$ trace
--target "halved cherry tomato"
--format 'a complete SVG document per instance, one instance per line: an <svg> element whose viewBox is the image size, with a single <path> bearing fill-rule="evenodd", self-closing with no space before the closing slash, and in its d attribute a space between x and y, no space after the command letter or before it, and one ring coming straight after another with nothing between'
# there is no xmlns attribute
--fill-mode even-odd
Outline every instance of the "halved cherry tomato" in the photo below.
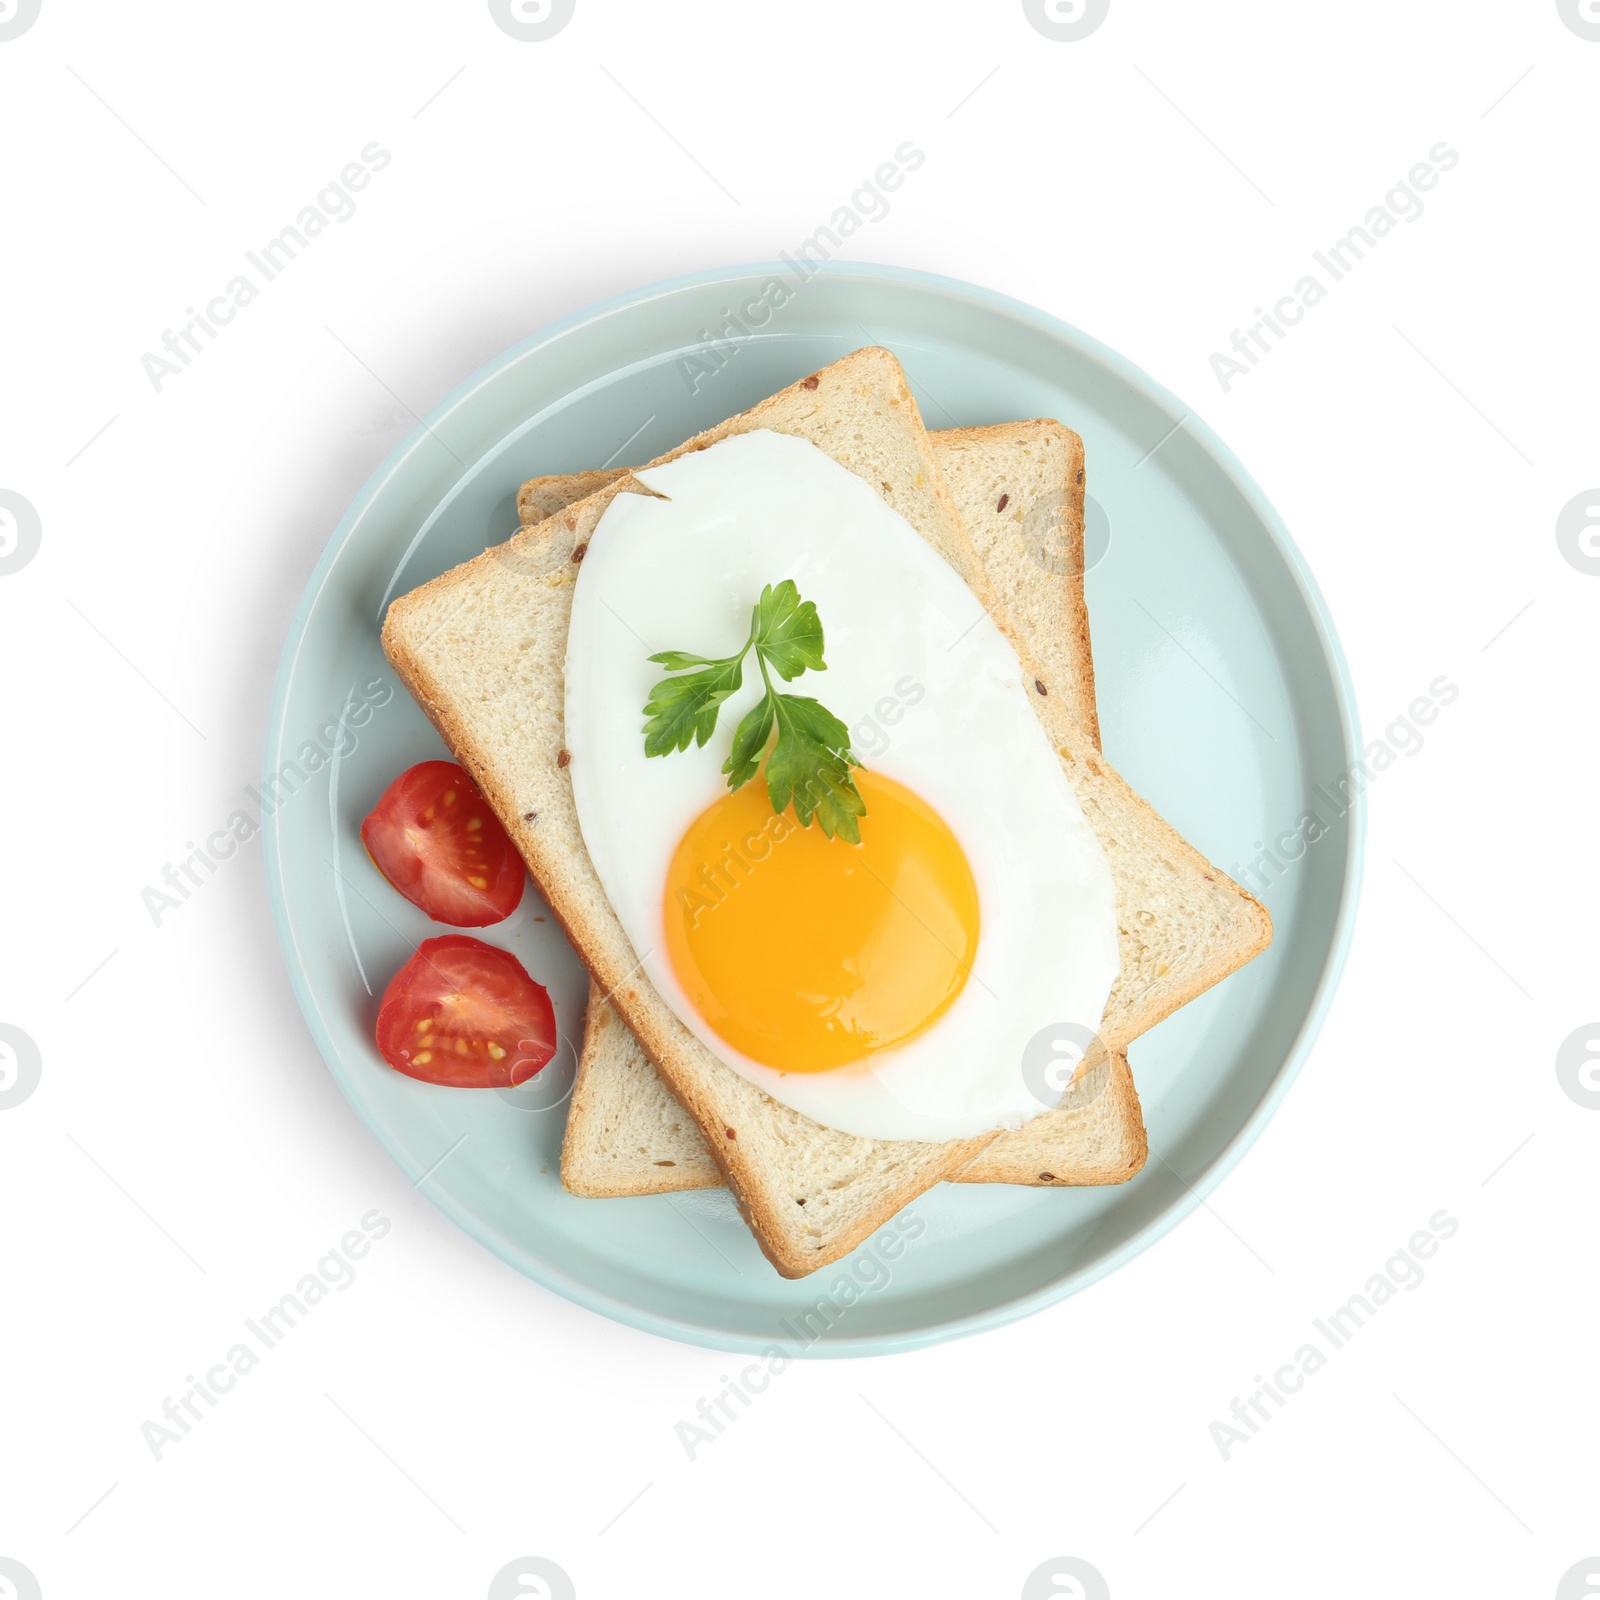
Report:
<svg viewBox="0 0 1600 1600"><path fill-rule="evenodd" d="M510 953L463 934L427 939L390 982L381 1000L376 1027L377 1046L387 1063L404 1074L436 1084L467 1087L508 1087L530 1080L554 1056L558 1034L549 995Z"/></svg>
<svg viewBox="0 0 1600 1600"><path fill-rule="evenodd" d="M505 920L519 905L527 875L522 859L490 807L461 766L435 759L416 765L393 781L361 827L361 837L373 861L392 886L436 921L455 926L479 927Z"/></svg>

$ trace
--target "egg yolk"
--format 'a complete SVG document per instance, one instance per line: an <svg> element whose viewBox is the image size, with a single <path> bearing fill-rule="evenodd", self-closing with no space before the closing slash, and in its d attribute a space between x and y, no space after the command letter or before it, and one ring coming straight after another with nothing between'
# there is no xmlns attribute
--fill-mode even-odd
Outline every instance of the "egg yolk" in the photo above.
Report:
<svg viewBox="0 0 1600 1600"><path fill-rule="evenodd" d="M756 1061L783 1071L819 1072L844 1066L909 1040L930 1027L957 998L970 972L979 936L979 896L965 854L941 817L911 790L881 775L857 772L857 784L867 807L858 846L826 837L818 824L801 829L792 813L774 814L762 776L719 798L689 826L669 867L664 912L666 946L674 974L701 1016L728 1044Z"/></svg>

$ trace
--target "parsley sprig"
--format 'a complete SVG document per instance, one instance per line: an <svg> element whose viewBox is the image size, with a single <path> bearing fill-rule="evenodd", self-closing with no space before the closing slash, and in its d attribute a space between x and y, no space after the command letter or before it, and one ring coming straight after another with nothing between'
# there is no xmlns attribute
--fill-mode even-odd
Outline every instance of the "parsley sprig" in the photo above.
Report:
<svg viewBox="0 0 1600 1600"><path fill-rule="evenodd" d="M809 826L814 815L825 834L859 844L858 818L867 812L850 771L861 764L850 751L847 726L814 699L782 693L773 688L772 674L789 683L806 670L825 671L823 630L814 603L801 600L793 580L766 586L753 609L749 635L737 655L716 659L670 649L648 657L671 673L655 686L645 707L645 751L650 758L705 745L715 730L723 702L741 687L744 658L754 648L766 693L739 723L723 771L733 792L756 775L776 731L765 769L768 794L775 812L782 814L792 801L799 824Z"/></svg>

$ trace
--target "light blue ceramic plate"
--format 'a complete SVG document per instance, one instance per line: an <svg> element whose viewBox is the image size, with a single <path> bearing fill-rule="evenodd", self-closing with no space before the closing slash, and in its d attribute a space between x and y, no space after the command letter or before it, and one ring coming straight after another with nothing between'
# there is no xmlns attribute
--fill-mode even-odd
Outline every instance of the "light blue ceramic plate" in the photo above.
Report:
<svg viewBox="0 0 1600 1600"><path fill-rule="evenodd" d="M310 1030L345 1095L406 1173L469 1234L535 1281L635 1327L719 1348L848 1355L904 1349L1001 1324L1072 1293L1134 1256L1200 1202L1262 1129L1310 1046L1344 958L1358 879L1360 815L1312 789L1343 774L1359 748L1350 689L1325 607L1278 517L1222 442L1146 375L1081 333L1031 308L965 284L900 270L831 265L798 285L787 268L733 268L670 282L603 304L537 334L464 382L382 465L348 511L309 584L284 651L269 728L266 771L334 750L270 819L267 860L279 935ZM1052 1190L942 1185L836 1268L787 1283L768 1266L722 1190L634 1200L578 1200L561 1191L557 1163L586 982L578 961L531 891L514 919L486 931L551 989L565 1050L527 1091L458 1091L423 1085L386 1068L370 1042L377 994L432 926L383 882L359 845L358 823L395 774L444 748L384 664L378 628L387 601L514 532L516 487L528 476L642 461L868 342L900 356L930 428L1055 416L1084 436L1091 497L1088 583L1105 751L1126 778L1212 860L1239 876L1268 844L1284 863L1250 876L1277 924L1270 951L1138 1042L1131 1057L1155 1156L1132 1183L1112 1189Z"/></svg>

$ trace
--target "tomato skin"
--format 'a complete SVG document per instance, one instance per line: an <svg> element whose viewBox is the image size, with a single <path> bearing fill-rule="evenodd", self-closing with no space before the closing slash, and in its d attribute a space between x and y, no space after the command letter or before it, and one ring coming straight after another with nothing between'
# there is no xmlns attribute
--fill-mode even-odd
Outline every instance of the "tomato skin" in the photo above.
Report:
<svg viewBox="0 0 1600 1600"><path fill-rule="evenodd" d="M432 760L413 766L393 781L361 826L361 838L373 862L391 885L435 921L462 927L483 927L506 919L519 905L527 877L523 861L501 824L467 773L454 762Z"/></svg>
<svg viewBox="0 0 1600 1600"><path fill-rule="evenodd" d="M549 995L510 953L463 934L426 939L390 982L379 1005L375 1041L387 1064L405 1075L435 1084L482 1088L508 1087L528 1081L550 1061L556 1051L557 1029Z"/></svg>

